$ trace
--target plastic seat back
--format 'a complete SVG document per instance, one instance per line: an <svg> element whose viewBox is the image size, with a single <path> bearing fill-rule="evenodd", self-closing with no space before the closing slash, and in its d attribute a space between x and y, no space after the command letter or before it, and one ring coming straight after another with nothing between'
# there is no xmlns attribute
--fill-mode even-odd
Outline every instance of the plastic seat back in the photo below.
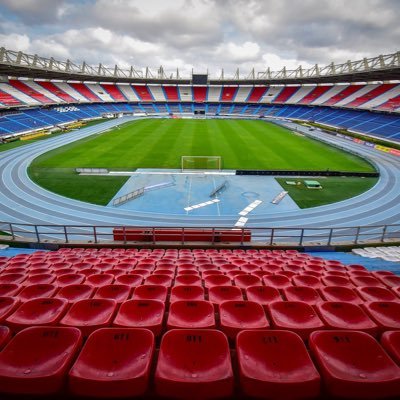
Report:
<svg viewBox="0 0 400 400"><path fill-rule="evenodd" d="M277 274L275 275L268 275L263 277L263 282L265 286L270 286L274 287L278 289L282 289L286 287L292 286L291 280L286 276L284 275Z"/></svg>
<svg viewBox="0 0 400 400"><path fill-rule="evenodd" d="M366 286L371 287L385 287L385 285L379 280L372 276L353 276L352 278L351 276L351 281L354 285L356 287L362 287Z"/></svg>
<svg viewBox="0 0 400 400"><path fill-rule="evenodd" d="M79 274L72 273L68 274L64 274L60 276L56 279L55 284L60 288L72 284L80 284L84 282L86 277L82 274Z"/></svg>
<svg viewBox="0 0 400 400"><path fill-rule="evenodd" d="M321 279L322 283L326 286L339 286L344 287L353 288L353 283L349 280L351 279L342 276L330 275L324 275Z"/></svg>
<svg viewBox="0 0 400 400"><path fill-rule="evenodd" d="M175 279L175 285L196 285L201 286L202 282L201 278L197 275L178 275Z"/></svg>
<svg viewBox="0 0 400 400"><path fill-rule="evenodd" d="M69 373L69 386L70 392L77 396L92 397L130 397L143 395L148 387L151 364L155 345L153 333L146 329L118 328L103 328L91 333Z"/></svg>
<svg viewBox="0 0 400 400"><path fill-rule="evenodd" d="M74 328L54 327L45 327L41 326L28 328L18 333L6 346L0 354L0 389L2 393L32 395L44 395L55 394L63 388L69 368L82 342L80 330Z"/></svg>
<svg viewBox="0 0 400 400"><path fill-rule="evenodd" d="M382 346L384 347L387 352L396 363L400 366L400 331L387 331L382 334L381 341Z"/></svg>
<svg viewBox="0 0 400 400"><path fill-rule="evenodd" d="M48 298L53 297L57 290L56 286L52 284L37 284L30 286L26 287L18 294L18 298L22 301L27 301L32 299L44 297Z"/></svg>
<svg viewBox="0 0 400 400"><path fill-rule="evenodd" d="M227 286L232 285L232 281L231 280L228 276L224 275L209 275L205 277L204 278L204 285L209 289L216 286Z"/></svg>
<svg viewBox="0 0 400 400"><path fill-rule="evenodd" d="M158 274L153 274L151 275L145 279L145 284L155 285L159 285L167 287L170 287L172 284L172 280L173 278L168 275Z"/></svg>
<svg viewBox="0 0 400 400"><path fill-rule="evenodd" d="M261 285L261 279L258 277L254 275L245 274L243 275L239 275L234 278L234 285L237 286L242 289L246 289L251 286Z"/></svg>
<svg viewBox="0 0 400 400"><path fill-rule="evenodd" d="M22 287L23 286L13 283L0 283L0 297L6 296L14 296L21 291Z"/></svg>
<svg viewBox="0 0 400 400"><path fill-rule="evenodd" d="M291 330L300 335L303 340L307 340L310 333L315 330L324 329L324 324L318 316L311 305L300 301L291 301L281 302L280 301L269 304L268 308L272 324L275 329L282 329Z"/></svg>
<svg viewBox="0 0 400 400"><path fill-rule="evenodd" d="M238 333L236 340L236 347L239 369L240 385L243 393L248 396L258 398L264 398L267 393L269 399L306 399L317 398L320 393L320 376L314 365L302 340L298 335L290 331L274 330L245 330Z"/></svg>
<svg viewBox="0 0 400 400"><path fill-rule="evenodd" d="M6 319L6 324L14 331L18 331L27 327L45 325L56 325L64 314L68 307L68 303L65 299L55 298L37 298L35 299L29 300L23 303Z"/></svg>
<svg viewBox="0 0 400 400"><path fill-rule="evenodd" d="M64 317L60 320L60 325L67 326L73 326L79 328L82 332L84 336L87 336L95 330L101 328L110 326L116 309L116 301L109 299L83 299L74 303Z"/></svg>
<svg viewBox="0 0 400 400"><path fill-rule="evenodd" d="M107 299L113 299L119 304L125 301L129 298L131 292L131 288L127 285L119 284L111 284L109 285L105 285L99 288L95 293L94 298Z"/></svg>
<svg viewBox="0 0 400 400"><path fill-rule="evenodd" d="M319 289L324 286L319 278L316 277L312 275L303 274L305 275L299 275L293 276L292 281L295 286L303 286L309 287L315 289Z"/></svg>
<svg viewBox="0 0 400 400"><path fill-rule="evenodd" d="M85 284L74 284L65 286L59 290L55 297L60 298L64 298L70 303L74 303L80 300L85 299L91 298L93 294L95 289L93 286Z"/></svg>
<svg viewBox="0 0 400 400"><path fill-rule="evenodd" d="M273 287L269 286L258 285L260 286L251 286L246 289L246 295L248 300L256 302L264 306L268 305L270 303L275 301L279 301L283 300L280 294L278 289Z"/></svg>
<svg viewBox="0 0 400 400"><path fill-rule="evenodd" d="M320 289L320 292L323 298L327 301L339 301L348 302L356 304L361 304L364 302L353 289L345 287L339 286L328 286Z"/></svg>
<svg viewBox="0 0 400 400"><path fill-rule="evenodd" d="M129 300L123 303L122 304L113 322L113 326L137 328L145 328L150 330L157 336L162 332L165 309L165 304L158 300L148 299L150 300Z"/></svg>
<svg viewBox="0 0 400 400"><path fill-rule="evenodd" d="M86 278L85 283L94 287L99 287L105 285L111 284L114 280L114 276L111 274L103 274L99 273L101 274L95 274L91 275Z"/></svg>
<svg viewBox="0 0 400 400"><path fill-rule="evenodd" d="M171 288L170 302L172 303L179 300L204 300L204 289L202 286L190 285L178 285Z"/></svg>
<svg viewBox="0 0 400 400"><path fill-rule="evenodd" d="M371 317L377 324L381 333L388 330L400 330L400 302L387 302L379 301L377 302L373 302L365 303L364 306L367 312Z"/></svg>
<svg viewBox="0 0 400 400"><path fill-rule="evenodd" d="M386 288L377 286L369 286L367 287L359 287L356 289L361 298L368 302L375 301L399 301L399 299L393 292Z"/></svg>
<svg viewBox="0 0 400 400"><path fill-rule="evenodd" d="M189 392L191 398L198 400L203 399L215 399L232 395L233 391L233 375L228 340L222 332L214 330L188 329L175 329L166 333L162 339L155 375L155 385L157 394L165 397L181 399L187 399Z"/></svg>
<svg viewBox="0 0 400 400"><path fill-rule="evenodd" d="M30 276L24 281L23 285L26 286L36 285L43 284L50 284L55 281L55 276L52 274L48 273L44 273L42 274L30 274Z"/></svg>
<svg viewBox="0 0 400 400"><path fill-rule="evenodd" d="M11 338L12 334L11 330L6 326L0 326L0 352L6 344Z"/></svg>
<svg viewBox="0 0 400 400"><path fill-rule="evenodd" d="M166 302L167 297L168 293L168 289L166 286L158 285L150 285L146 284L137 287L135 289L132 297L133 299L144 300L152 299L162 301L162 302Z"/></svg>
<svg viewBox="0 0 400 400"><path fill-rule="evenodd" d="M394 363L375 339L364 332L335 330L333 331L319 331L311 333L309 343L310 349L318 366L323 378L327 394L336 398L363 399L373 399L398 398L400 391L400 368Z"/></svg>
<svg viewBox="0 0 400 400"><path fill-rule="evenodd" d="M269 323L266 317L263 306L258 303L251 301L225 301L219 305L221 328L229 338L234 339L239 331L246 329L264 329L269 327Z"/></svg>
<svg viewBox="0 0 400 400"><path fill-rule="evenodd" d="M0 323L3 323L9 315L10 315L16 310L19 305L19 301L18 298L16 298L9 296L1 296L0 299Z"/></svg>
<svg viewBox="0 0 400 400"><path fill-rule="evenodd" d="M5 274L0 274L0 283L11 284L19 284L23 282L26 278L27 276L23 273L3 273Z"/></svg>
<svg viewBox="0 0 400 400"><path fill-rule="evenodd" d="M239 301L243 300L243 296L240 288L233 286L212 286L208 291L209 301L213 303L216 308L223 302L228 300L232 300Z"/></svg>
<svg viewBox="0 0 400 400"><path fill-rule="evenodd" d="M283 288L283 292L285 296L288 301L300 301L304 302L313 306L322 301L322 300L316 289L306 286L289 286L291 287Z"/></svg>
<svg viewBox="0 0 400 400"><path fill-rule="evenodd" d="M194 300L190 301L180 300L170 304L169 314L167 322L167 329L182 328L206 328L210 329L215 327L215 319L214 308L211 302L203 300Z"/></svg>
<svg viewBox="0 0 400 400"><path fill-rule="evenodd" d="M375 323L364 311L361 307L353 303L341 302L323 302L315 306L320 317L324 322L328 329L353 330L363 331L377 337L378 331L378 327Z"/></svg>
<svg viewBox="0 0 400 400"><path fill-rule="evenodd" d="M132 288L139 286L143 283L143 276L141 275L132 273L132 274L121 275L116 278L116 283L130 286Z"/></svg>

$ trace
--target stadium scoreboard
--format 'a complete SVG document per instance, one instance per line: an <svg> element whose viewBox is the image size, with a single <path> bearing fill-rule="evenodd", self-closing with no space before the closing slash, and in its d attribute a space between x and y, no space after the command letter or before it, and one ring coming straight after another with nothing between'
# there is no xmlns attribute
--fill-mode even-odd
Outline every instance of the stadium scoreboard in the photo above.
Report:
<svg viewBox="0 0 400 400"><path fill-rule="evenodd" d="M207 85L208 83L208 74L193 74L192 77L192 84L195 85Z"/></svg>

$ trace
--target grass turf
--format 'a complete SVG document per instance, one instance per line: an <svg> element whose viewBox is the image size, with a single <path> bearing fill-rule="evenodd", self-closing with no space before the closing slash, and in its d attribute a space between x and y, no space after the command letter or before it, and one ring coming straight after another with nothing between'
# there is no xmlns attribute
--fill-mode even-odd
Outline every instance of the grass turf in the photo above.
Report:
<svg viewBox="0 0 400 400"><path fill-rule="evenodd" d="M260 169L305 170L332 170L369 172L374 170L370 164L361 158L308 138L297 135L282 127L261 121L235 120L216 120L150 119L128 123L118 129L99 135L90 137L44 154L34 161L33 167L73 168L80 167L124 168L128 169L141 168L181 168L181 155L222 156L223 169Z"/></svg>
<svg viewBox="0 0 400 400"><path fill-rule="evenodd" d="M374 170L370 164L361 158L308 138L295 134L284 128L264 121L230 120L146 119L125 124L119 128L102 134L89 137L46 153L34 160L29 169L30 178L43 187L64 196L96 204L105 205L126 181L126 177L80 176L74 172L74 168L82 167L123 169L148 168L181 168L181 155L213 155L222 156L223 169L241 169L324 170L328 169L333 170L369 172Z"/></svg>
<svg viewBox="0 0 400 400"><path fill-rule="evenodd" d="M282 178L276 178L280 185L287 191L291 197L297 204L301 208L306 208L320 206L344 200L358 195L373 187L379 178L363 178L341 177L320 177L315 178L321 185L323 189L308 189L304 184L304 180L315 180L312 178L304 179ZM290 181L301 182L301 185L295 186L286 184L285 181Z"/></svg>

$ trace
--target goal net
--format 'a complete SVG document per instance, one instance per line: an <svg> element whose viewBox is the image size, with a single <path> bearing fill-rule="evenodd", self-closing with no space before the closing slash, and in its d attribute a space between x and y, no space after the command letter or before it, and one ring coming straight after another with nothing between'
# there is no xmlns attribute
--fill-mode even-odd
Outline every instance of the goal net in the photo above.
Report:
<svg viewBox="0 0 400 400"><path fill-rule="evenodd" d="M201 170L208 170L221 171L221 156L181 156L181 166L182 172L186 171Z"/></svg>

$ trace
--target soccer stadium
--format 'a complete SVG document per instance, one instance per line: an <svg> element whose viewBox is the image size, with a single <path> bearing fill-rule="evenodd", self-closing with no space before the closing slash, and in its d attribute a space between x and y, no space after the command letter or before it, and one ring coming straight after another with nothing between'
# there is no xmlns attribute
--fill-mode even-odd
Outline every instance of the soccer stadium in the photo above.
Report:
<svg viewBox="0 0 400 400"><path fill-rule="evenodd" d="M309 12L307 27L298 31L297 56L291 59L276 47L273 55L258 37L259 17L273 39L273 26L287 20L288 32L302 19L292 10L253 0L243 10L238 2L201 2L179 1L182 8L171 14L176 4L151 0L147 6L138 1L28 1L18 4L5 0L0 2L0 119L0 399L40 398L247 399L297 400L316 399L400 399L400 50L384 42L391 22L400 16L400 7L384 0L379 1L388 24L371 29L372 1L353 2L363 24L351 21L327 1L309 3L298 8ZM300 44L334 40L330 23L348 32L369 26L365 42L345 38L335 52L326 44L320 45L321 53L312 51L315 43L302 51ZM332 14L324 41L312 27L327 18L322 5ZM238 13L254 18L252 27L244 27ZM225 36L219 43L203 45L209 35L217 42L219 29ZM140 57L131 67L128 48ZM143 67L147 61L166 64L158 68ZM211 71L216 60L227 68ZM246 41L241 47L224 38ZM198 50L193 62L189 60L193 48ZM379 54L375 42L388 51ZM176 51L165 56L163 46ZM203 10L211 17L200 19ZM255 66L244 72L252 60Z"/></svg>

